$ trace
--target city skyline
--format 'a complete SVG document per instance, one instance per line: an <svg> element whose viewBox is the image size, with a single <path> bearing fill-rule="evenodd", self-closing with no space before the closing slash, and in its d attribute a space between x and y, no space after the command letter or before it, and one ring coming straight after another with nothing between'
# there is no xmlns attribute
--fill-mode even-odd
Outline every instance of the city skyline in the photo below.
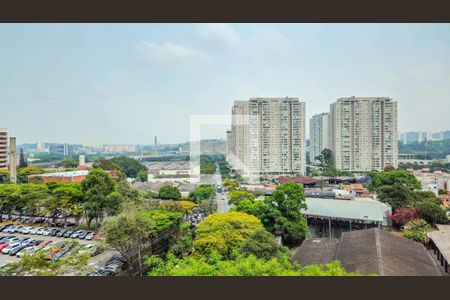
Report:
<svg viewBox="0 0 450 300"><path fill-rule="evenodd" d="M193 114L231 114L230 108L235 100L256 97L296 97L306 104L306 119L329 110L329 105L342 97L386 96L398 101L399 131L438 131L447 129L444 107L450 95L448 83L450 62L450 24L181 24L1 24L0 37L6 47L0 47L0 101L3 114L0 120L0 127L8 128L10 135L17 137L18 144L41 141L89 144L150 144L156 135L162 143L178 143L189 140L189 116ZM211 129L207 137L225 138L225 127Z"/></svg>

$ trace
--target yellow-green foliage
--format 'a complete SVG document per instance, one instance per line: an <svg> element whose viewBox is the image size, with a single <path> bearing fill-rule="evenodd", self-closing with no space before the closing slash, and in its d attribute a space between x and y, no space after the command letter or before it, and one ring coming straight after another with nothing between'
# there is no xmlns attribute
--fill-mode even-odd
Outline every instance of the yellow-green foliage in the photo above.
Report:
<svg viewBox="0 0 450 300"><path fill-rule="evenodd" d="M281 259L274 258L267 261L259 259L252 255L247 257L238 255L235 260L222 260L220 256L212 256L207 259L203 258L186 257L182 259L176 259L173 255L169 255L167 261L164 261L160 258L153 256L148 259L146 263L151 269L148 276L355 276L361 274L353 273L347 273L338 260L324 265L309 265L301 268L298 264L291 264L287 258Z"/></svg>
<svg viewBox="0 0 450 300"><path fill-rule="evenodd" d="M227 213L221 213L211 214L200 223L196 230L197 239L195 240L194 245L196 257L204 256L208 256L214 252L217 252L225 258L229 258L233 255L233 251L241 247L246 237L247 237L259 229L264 228L260 220L254 216L245 213L237 212L229 212Z"/></svg>

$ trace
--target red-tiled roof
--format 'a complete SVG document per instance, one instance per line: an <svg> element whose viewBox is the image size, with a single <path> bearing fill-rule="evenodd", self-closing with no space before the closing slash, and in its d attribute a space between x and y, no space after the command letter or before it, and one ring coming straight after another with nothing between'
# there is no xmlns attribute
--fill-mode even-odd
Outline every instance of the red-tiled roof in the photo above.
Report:
<svg viewBox="0 0 450 300"><path fill-rule="evenodd" d="M295 176L297 177L287 177L281 176L283 177L279 177L278 180L281 184L293 182L304 184L312 184L317 182L317 180L311 177Z"/></svg>
<svg viewBox="0 0 450 300"><path fill-rule="evenodd" d="M363 188L362 184L352 184L351 187L356 190L364 190L364 186Z"/></svg>

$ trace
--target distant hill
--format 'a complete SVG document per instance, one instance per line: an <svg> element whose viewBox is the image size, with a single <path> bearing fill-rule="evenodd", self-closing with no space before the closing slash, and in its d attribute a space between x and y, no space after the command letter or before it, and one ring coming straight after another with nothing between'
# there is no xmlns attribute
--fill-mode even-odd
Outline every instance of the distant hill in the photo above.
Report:
<svg viewBox="0 0 450 300"><path fill-rule="evenodd" d="M446 157L446 155L450 155L450 138L445 140L441 140L429 141L418 143L404 144L401 142L399 142L399 153L404 154L416 154L418 159L442 159Z"/></svg>

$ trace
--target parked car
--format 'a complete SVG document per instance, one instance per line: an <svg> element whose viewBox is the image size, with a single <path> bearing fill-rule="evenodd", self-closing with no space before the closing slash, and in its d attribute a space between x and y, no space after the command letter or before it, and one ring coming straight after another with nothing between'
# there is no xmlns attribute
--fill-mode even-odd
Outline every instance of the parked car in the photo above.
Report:
<svg viewBox="0 0 450 300"><path fill-rule="evenodd" d="M74 232L70 237L71 238L78 238L80 234L84 233L86 231L82 230L78 230Z"/></svg>
<svg viewBox="0 0 450 300"><path fill-rule="evenodd" d="M67 238L71 236L72 235L74 231L70 230L67 230L63 235L63 237Z"/></svg>
<svg viewBox="0 0 450 300"><path fill-rule="evenodd" d="M0 244L0 251L1 251L11 243L7 242L6 243Z"/></svg>
<svg viewBox="0 0 450 300"><path fill-rule="evenodd" d="M49 235L51 236L55 236L59 230L57 229L51 229Z"/></svg>
<svg viewBox="0 0 450 300"><path fill-rule="evenodd" d="M56 235L58 237L63 237L63 236L66 232L68 230L62 229L61 230L60 229Z"/></svg>
<svg viewBox="0 0 450 300"><path fill-rule="evenodd" d="M30 226L26 226L22 228L21 228L19 232L23 234L29 234L30 232L30 231L34 228Z"/></svg>
<svg viewBox="0 0 450 300"><path fill-rule="evenodd" d="M37 235L42 235L46 229L47 228L40 227L36 232Z"/></svg>
<svg viewBox="0 0 450 300"><path fill-rule="evenodd" d="M4 248L3 248L1 252L4 254L9 254L10 251L14 248L21 245L20 244L19 242L14 242L12 243L11 243L7 246Z"/></svg>
<svg viewBox="0 0 450 300"><path fill-rule="evenodd" d="M9 253L10 256L14 256L21 251L27 247L28 246L23 245L19 245L19 246L12 248Z"/></svg>
<svg viewBox="0 0 450 300"><path fill-rule="evenodd" d="M81 233L78 235L79 240L80 239L83 239L91 232L85 231Z"/></svg>
<svg viewBox="0 0 450 300"><path fill-rule="evenodd" d="M86 235L85 240L92 240L94 237L95 233L94 232L90 232Z"/></svg>
<svg viewBox="0 0 450 300"><path fill-rule="evenodd" d="M52 229L48 228L46 230L45 228L42 232L42 235L45 236L49 236L52 231Z"/></svg>

